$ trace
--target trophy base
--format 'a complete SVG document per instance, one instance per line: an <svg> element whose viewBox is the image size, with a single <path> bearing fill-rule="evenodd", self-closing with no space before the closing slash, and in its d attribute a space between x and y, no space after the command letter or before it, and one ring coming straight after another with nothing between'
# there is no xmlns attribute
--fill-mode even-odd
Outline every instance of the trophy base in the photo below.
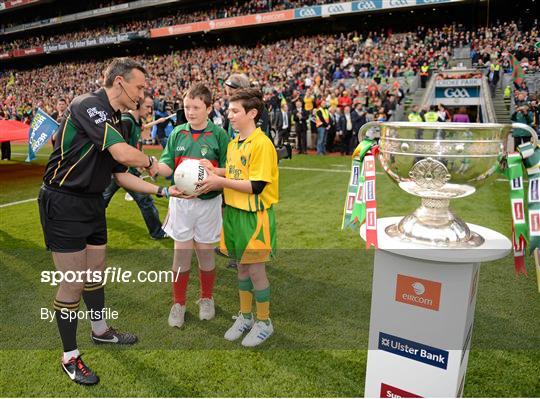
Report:
<svg viewBox="0 0 540 399"><path fill-rule="evenodd" d="M466 223L454 215L449 208L449 200L445 200L428 198L422 198L422 205L411 214L405 217L397 224L392 224L385 229L386 233L391 237L406 241L432 246L464 248L478 247L484 243L484 238L478 234L470 230Z"/></svg>

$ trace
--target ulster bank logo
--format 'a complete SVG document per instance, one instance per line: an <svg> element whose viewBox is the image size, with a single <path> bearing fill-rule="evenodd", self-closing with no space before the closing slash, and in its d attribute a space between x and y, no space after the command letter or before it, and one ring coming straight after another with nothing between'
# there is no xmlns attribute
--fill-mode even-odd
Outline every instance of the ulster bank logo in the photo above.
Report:
<svg viewBox="0 0 540 399"><path fill-rule="evenodd" d="M395 300L399 302L432 310L437 311L439 310L441 290L441 283L433 281L397 274Z"/></svg>
<svg viewBox="0 0 540 399"><path fill-rule="evenodd" d="M449 352L413 341L408 340L403 338L380 332L379 335L378 349L400 356L404 357L442 369L447 369Z"/></svg>

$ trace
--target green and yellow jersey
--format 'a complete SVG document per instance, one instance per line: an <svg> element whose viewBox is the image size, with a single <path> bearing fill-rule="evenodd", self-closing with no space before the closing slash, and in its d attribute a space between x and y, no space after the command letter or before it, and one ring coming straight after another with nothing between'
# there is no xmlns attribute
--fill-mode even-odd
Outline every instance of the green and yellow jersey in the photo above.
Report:
<svg viewBox="0 0 540 399"><path fill-rule="evenodd" d="M239 136L230 142L227 149L226 168L226 178L238 180L263 181L267 183L263 190L260 194L245 193L226 188L224 190L225 203L229 206L251 212L259 211L270 208L274 204L278 202L278 182L279 176L277 154L274 146L270 139L264 134L259 127L254 132L243 141L239 141Z"/></svg>

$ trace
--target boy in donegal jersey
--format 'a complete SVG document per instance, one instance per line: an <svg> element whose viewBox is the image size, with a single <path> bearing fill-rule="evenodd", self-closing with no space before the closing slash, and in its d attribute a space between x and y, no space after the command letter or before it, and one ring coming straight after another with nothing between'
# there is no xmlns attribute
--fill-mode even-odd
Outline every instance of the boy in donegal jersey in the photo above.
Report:
<svg viewBox="0 0 540 399"><path fill-rule="evenodd" d="M184 323L186 308L186 295L190 272L193 249L195 249L199 263L200 297L198 301L200 320L211 320L215 315L213 292L215 276L214 244L219 241L222 222L222 201L221 190L213 190L197 197L187 196L169 201L168 215L163 226L164 231L175 241L174 247L173 270L175 277L173 284L173 303L168 320L169 326L180 328ZM170 135L159 162L159 174L163 176L171 176L178 165L185 159L206 159L210 165L217 167L225 167L227 146L230 139L225 131L208 120L208 115L211 110L212 98L210 90L202 84L195 84L187 92L183 100L187 123L177 126Z"/></svg>
<svg viewBox="0 0 540 399"><path fill-rule="evenodd" d="M222 253L238 261L238 282L240 298L240 311L233 325L224 335L227 340L236 340L249 330L242 342L242 346L251 347L261 344L273 333L273 326L269 317L270 289L265 266L275 249L276 236L275 219L273 205L278 202L278 163L276 150L272 142L256 125L264 107L261 92L256 89L240 89L231 96L228 114L229 120L238 134L228 145L225 169L216 168L208 162L203 162L209 173L208 177L202 182L198 192L203 194L224 188L225 207L223 215L223 227L220 248ZM251 316L253 295L256 303L256 320Z"/></svg>

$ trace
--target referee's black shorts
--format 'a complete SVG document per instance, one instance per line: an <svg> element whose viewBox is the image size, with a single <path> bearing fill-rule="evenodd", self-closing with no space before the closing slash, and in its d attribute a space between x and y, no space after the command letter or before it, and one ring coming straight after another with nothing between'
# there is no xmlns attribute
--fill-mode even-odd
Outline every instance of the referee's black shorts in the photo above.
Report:
<svg viewBox="0 0 540 399"><path fill-rule="evenodd" d="M101 194L81 194L64 191L44 185L41 189L38 198L40 217L47 249L56 252L77 252L85 249L87 244L92 245L103 245L107 243L107 231L104 201Z"/></svg>

